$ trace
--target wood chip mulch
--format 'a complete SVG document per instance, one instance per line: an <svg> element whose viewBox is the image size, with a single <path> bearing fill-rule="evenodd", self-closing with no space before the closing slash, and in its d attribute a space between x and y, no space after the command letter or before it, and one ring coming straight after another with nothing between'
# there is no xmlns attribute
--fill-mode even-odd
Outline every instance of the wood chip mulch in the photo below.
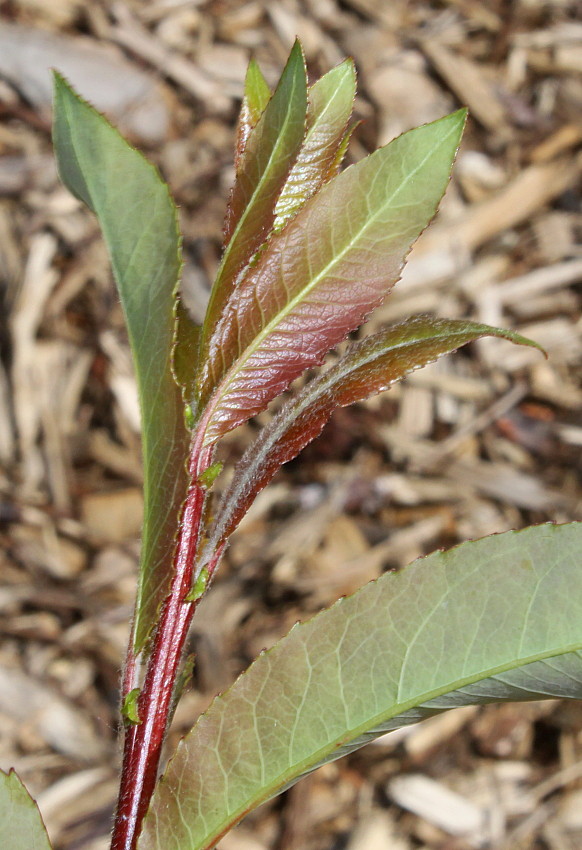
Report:
<svg viewBox="0 0 582 850"><path fill-rule="evenodd" d="M577 0L440 0L162 0L89 3L77 0L1 0L0 5L0 570L0 767L15 767L39 802L56 849L107 849L119 758L117 707L118 682L134 595L141 515L139 428L136 393L122 319L96 221L59 185L50 145L50 66L56 66L159 165L179 205L185 239L185 283L192 309L200 315L219 255L223 212L232 176L233 131L247 61L254 54L273 84L297 34L314 77L351 54L359 71L358 127L348 155L353 162L400 133L466 104L472 115L441 213L413 251L402 281L371 322L372 328L422 311L510 327L542 343L549 355L487 339L422 371L377 400L338 413L325 432L262 493L233 542L219 577L195 624L190 645L197 656L195 678L174 719L172 742L255 655L292 625L363 583L438 547L534 523L582 517L582 267L580 185L582 166L582 20ZM250 816L221 842L221 850L474 850L574 850L582 848L582 708L578 703L549 702L461 709L390 734L340 762L326 766ZM227 460L236 458L257 430L253 422L225 440Z"/></svg>

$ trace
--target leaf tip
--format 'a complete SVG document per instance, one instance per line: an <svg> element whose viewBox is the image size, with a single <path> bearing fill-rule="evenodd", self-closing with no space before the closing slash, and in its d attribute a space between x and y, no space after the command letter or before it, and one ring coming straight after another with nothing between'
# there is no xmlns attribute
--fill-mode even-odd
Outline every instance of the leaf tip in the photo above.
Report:
<svg viewBox="0 0 582 850"><path fill-rule="evenodd" d="M57 110L60 103L68 96L71 97L76 95L71 85L68 81L58 69L51 68L51 73L53 84L53 108L54 120L56 120Z"/></svg>
<svg viewBox="0 0 582 850"><path fill-rule="evenodd" d="M294 69L296 73L299 72L306 80L307 76L306 61L303 47L298 37L296 37L288 58L287 67Z"/></svg>
<svg viewBox="0 0 582 850"><path fill-rule="evenodd" d="M468 107L461 107L461 108L443 117L442 121L448 123L458 131L459 142L466 124L468 115Z"/></svg>

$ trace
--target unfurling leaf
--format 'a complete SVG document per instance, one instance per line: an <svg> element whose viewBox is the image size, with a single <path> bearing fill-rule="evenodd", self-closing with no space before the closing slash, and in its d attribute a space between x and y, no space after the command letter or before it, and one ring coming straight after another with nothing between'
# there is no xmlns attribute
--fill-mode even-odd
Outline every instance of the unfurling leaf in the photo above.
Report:
<svg viewBox="0 0 582 850"><path fill-rule="evenodd" d="M272 236L254 267L250 268L231 296L211 338L207 354L201 366L201 402L207 405L205 441L209 445L222 435L261 410L307 368L320 363L326 352L362 323L383 300L399 276L408 249L433 216L447 183L465 120L465 109L405 134L333 179L308 201L280 233Z"/></svg>
<svg viewBox="0 0 582 850"><path fill-rule="evenodd" d="M581 523L558 526L548 525L493 536L421 558L399 572L386 574L305 623L296 625L274 648L261 655L224 695L217 697L177 749L157 787L138 844L138 850L207 850L249 811L322 764L342 756L390 730L457 706L507 700L521 701L557 697L582 698L582 574L579 555Z"/></svg>
<svg viewBox="0 0 582 850"><path fill-rule="evenodd" d="M192 589L185 598L185 601L190 602L195 602L203 596L207 588L209 577L209 569L203 568L197 578Z"/></svg>
<svg viewBox="0 0 582 850"><path fill-rule="evenodd" d="M278 231L301 208L307 199L316 193L333 175L337 160L346 144L345 140L346 128L352 112L356 89L356 75L353 60L346 60L319 79L308 91L307 127L305 139L277 202L274 228Z"/></svg>
<svg viewBox="0 0 582 850"><path fill-rule="evenodd" d="M238 463L231 483L223 498L204 554L207 559L234 530L261 489L266 486L282 464L292 459L312 440L318 436L335 409L363 400L386 389L409 373L466 344L483 336L496 336L519 344L539 347L535 343L513 332L469 321L440 319L427 316L419 316L396 325L356 343L330 368L316 377L296 396L288 401L269 425L265 426Z"/></svg>
<svg viewBox="0 0 582 850"><path fill-rule="evenodd" d="M54 141L61 177L66 186L96 214L108 249L125 316L135 367L141 407L144 478L144 514L140 572L133 633L134 649L136 654L145 646L160 605L168 591L178 514L187 486L184 458L188 448L188 433L184 422L183 403L171 371L172 346L174 335L174 303L181 265L180 239L175 206L156 169L137 151L95 110L75 93L62 77L55 73L55 102Z"/></svg>
<svg viewBox="0 0 582 850"><path fill-rule="evenodd" d="M272 93L257 63L253 58L248 67L245 80L243 99L236 134L235 157L235 171L237 170L250 133L257 123L268 103Z"/></svg>
<svg viewBox="0 0 582 850"><path fill-rule="evenodd" d="M206 356L208 340L228 298L235 287L239 274L262 244L272 227L275 216L275 204L299 151L304 136L307 105L307 88L305 64L300 44L296 42L276 89L255 126L251 129L239 160L235 181L229 205L225 230L225 250L212 288L203 329L202 356Z"/></svg>

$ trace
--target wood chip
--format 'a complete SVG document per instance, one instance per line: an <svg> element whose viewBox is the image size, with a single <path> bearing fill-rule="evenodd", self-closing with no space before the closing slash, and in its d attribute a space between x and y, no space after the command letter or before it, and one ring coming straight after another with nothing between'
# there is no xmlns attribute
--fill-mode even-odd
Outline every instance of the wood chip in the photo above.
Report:
<svg viewBox="0 0 582 850"><path fill-rule="evenodd" d="M582 127L576 124L566 124L534 148L531 154L531 161L539 163L549 161L564 153L582 142Z"/></svg>
<svg viewBox="0 0 582 850"><path fill-rule="evenodd" d="M167 135L169 120L168 110L158 84L150 77L130 63L111 45L97 44L88 38L76 38L4 22L0 28L0 73L37 107L49 122L50 116L52 84L50 69L56 68L88 99L100 110L107 113L122 129L150 143L159 143Z"/></svg>
<svg viewBox="0 0 582 850"><path fill-rule="evenodd" d="M388 850L409 850L411 844L399 832L390 814L382 811L374 811L361 822L353 832L347 845L347 850Z"/></svg>
<svg viewBox="0 0 582 850"><path fill-rule="evenodd" d="M430 718L412 727L404 742L405 751L413 758L419 760L424 758L432 751L460 732L465 726L479 711L479 706L463 706L454 711L448 711Z"/></svg>
<svg viewBox="0 0 582 850"><path fill-rule="evenodd" d="M448 788L442 784L420 774L410 774L396 777L388 783L386 790L390 798L399 806L425 819L451 835L466 837L474 840L483 834L486 815L485 811L466 798Z"/></svg>
<svg viewBox="0 0 582 850"><path fill-rule="evenodd" d="M565 159L526 168L500 192L493 197L471 207L454 221L435 225L419 239L412 251L402 277L403 285L418 285L417 281L427 283L435 279L434 266L439 270L438 276L452 276L463 268L467 254L489 240L533 215L547 203L575 184L582 170L582 159Z"/></svg>
<svg viewBox="0 0 582 850"><path fill-rule="evenodd" d="M138 536L141 528L143 511L143 497L139 488L127 488L108 492L87 494L80 501L80 516L90 535L102 544L118 543L133 539Z"/></svg>
<svg viewBox="0 0 582 850"><path fill-rule="evenodd" d="M120 3L116 3L113 10L117 22L109 30L109 36L112 41L126 48L171 79L196 98L202 100L211 106L211 112L224 113L231 108L231 98L225 95L220 84L202 71L192 62L169 50L150 34L131 14L128 8Z"/></svg>
<svg viewBox="0 0 582 850"><path fill-rule="evenodd" d="M378 144L383 145L402 133L417 125L420 116L421 123L427 123L440 117L452 108L451 100L444 95L441 88L432 81L426 73L425 62L418 51L407 50L395 53L386 64L374 69L369 76L368 87L371 96L379 111L382 122L379 133Z"/></svg>
<svg viewBox="0 0 582 850"><path fill-rule="evenodd" d="M58 275L52 265L58 244L51 233L38 233L31 240L29 254L21 289L13 310L11 326L14 351L12 367L12 378L14 389L14 413L20 453L23 459L23 488L31 492L37 488L44 474L42 457L37 442L41 421L41 411L38 400L42 392L42 374L39 367L40 360L36 340L36 336L47 300L58 279Z"/></svg>
<svg viewBox="0 0 582 850"><path fill-rule="evenodd" d="M493 84L487 78L487 71L491 74L491 68L486 69L459 54L454 53L434 39L419 42L423 51L438 72L457 96L461 104L467 105L471 114L486 128L507 137L509 131L506 110L496 95Z"/></svg>
<svg viewBox="0 0 582 850"><path fill-rule="evenodd" d="M59 696L38 681L16 669L9 669L0 665L0 710L16 718L23 724L22 734L26 736L31 733L39 736L47 745L77 761L83 762L100 759L109 751L109 745L97 733L91 719L75 705Z"/></svg>

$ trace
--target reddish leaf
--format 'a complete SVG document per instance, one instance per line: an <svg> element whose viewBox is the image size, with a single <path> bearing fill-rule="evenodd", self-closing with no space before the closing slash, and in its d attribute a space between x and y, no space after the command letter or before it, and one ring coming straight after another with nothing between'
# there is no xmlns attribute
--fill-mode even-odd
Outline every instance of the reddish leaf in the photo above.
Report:
<svg viewBox="0 0 582 850"><path fill-rule="evenodd" d="M250 269L232 296L215 331L202 366L201 393L203 403L209 402L206 414L206 443L210 443L261 410L306 368L316 364L351 331L358 327L372 310L381 303L399 276L407 251L434 214L449 179L450 170L464 124L464 109L429 125L410 131L335 178L310 200L279 234L272 237L255 266Z"/></svg>
<svg viewBox="0 0 582 850"><path fill-rule="evenodd" d="M203 330L202 356L205 357L206 347L210 335L236 283L238 275L264 241L272 226L275 215L275 204L297 156L304 137L307 103L307 90L305 64L300 45L296 41L275 92L249 136L240 159L225 225L225 251L212 289Z"/></svg>
<svg viewBox="0 0 582 850"><path fill-rule="evenodd" d="M420 315L354 344L336 364L313 380L295 397L289 401L249 448L238 464L231 484L221 503L205 554L208 558L236 527L258 493L271 479L283 463L292 459L311 441L318 436L335 409L363 400L386 389L412 371L467 343L485 335L500 337L522 345L540 346L513 332L463 320L444 320Z"/></svg>

